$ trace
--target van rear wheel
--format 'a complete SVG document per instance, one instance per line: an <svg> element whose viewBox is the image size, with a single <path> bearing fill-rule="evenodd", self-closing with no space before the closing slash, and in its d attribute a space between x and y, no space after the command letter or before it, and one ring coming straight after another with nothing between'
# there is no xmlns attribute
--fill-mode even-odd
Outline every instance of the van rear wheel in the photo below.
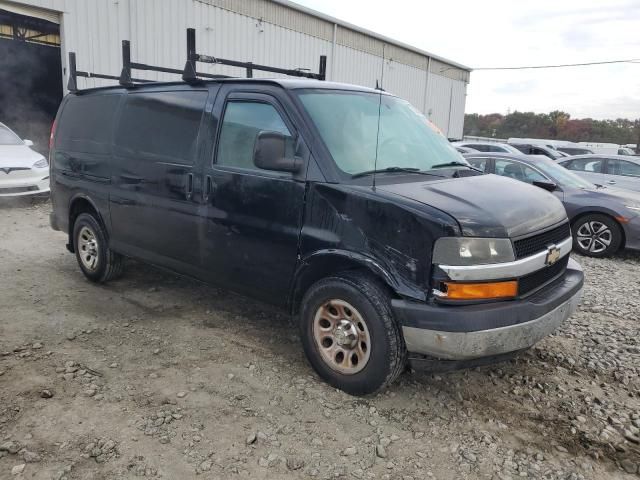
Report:
<svg viewBox="0 0 640 480"><path fill-rule="evenodd" d="M353 395L366 395L383 389L398 377L406 365L406 349L400 329L392 314L390 297L386 289L368 274L361 272L346 272L337 276L324 279L313 285L304 296L301 307L300 320L302 343L309 362L318 374L331 385Z"/></svg>
<svg viewBox="0 0 640 480"><path fill-rule="evenodd" d="M106 240L106 235L100 223L91 214L85 213L81 213L76 219L74 223L73 236L76 258L83 273L89 280L99 283L103 283L114 279L121 275L123 271L123 257L115 252L111 251Z"/></svg>

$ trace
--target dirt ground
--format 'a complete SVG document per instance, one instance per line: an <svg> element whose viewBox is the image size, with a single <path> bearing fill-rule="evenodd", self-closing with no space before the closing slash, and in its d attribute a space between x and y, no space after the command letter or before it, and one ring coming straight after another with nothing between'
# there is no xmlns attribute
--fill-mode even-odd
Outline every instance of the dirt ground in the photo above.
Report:
<svg viewBox="0 0 640 480"><path fill-rule="evenodd" d="M294 321L271 307L129 260L124 278L104 286L90 284L81 274L74 257L65 250L66 235L49 229L47 202L3 201L0 207L0 479L115 479L145 476L169 479L299 479L303 478L334 479L627 479L636 478L640 459L640 341L637 330L640 319L640 256L626 253L604 261L578 257L588 275L583 306L561 330L515 360L494 366L441 375L407 372L388 390L374 397L354 398L327 386L314 374L303 356Z"/></svg>

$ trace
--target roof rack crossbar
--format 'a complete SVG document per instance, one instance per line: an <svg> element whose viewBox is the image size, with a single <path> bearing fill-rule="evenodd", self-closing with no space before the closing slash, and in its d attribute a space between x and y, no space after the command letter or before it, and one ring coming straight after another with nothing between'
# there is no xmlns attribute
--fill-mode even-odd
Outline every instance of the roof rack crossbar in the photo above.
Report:
<svg viewBox="0 0 640 480"><path fill-rule="evenodd" d="M253 71L256 70L287 75L287 76L302 77L311 79L326 80L326 55L320 56L319 73L315 73L309 72L304 69L287 69L252 63L253 62L243 62L216 57L197 53L196 46L195 29L187 28L187 62L183 71L183 79L186 81L195 81L193 73L195 70L195 63L198 62L210 64L218 64L242 68L246 69L247 78L253 78Z"/></svg>
<svg viewBox="0 0 640 480"><path fill-rule="evenodd" d="M172 68L156 66L131 61L131 46L129 40L122 40L122 68L120 76L115 76L77 70L75 52L69 52L69 78L67 86L68 90L74 92L78 90L77 77L117 80L119 84L127 88L134 87L136 83L154 83L154 80L132 78L132 70L138 70L174 74L181 74L184 82L195 83L204 78L212 79L231 78L226 75L213 74L201 72L197 72L196 67L197 62L211 64L217 64L237 67L246 69L246 78L253 78L254 70L269 72L290 76L321 80L326 80L326 71L327 59L326 55L320 56L320 60L318 73L313 73L301 68L295 69L287 69L248 62L241 62L197 53L196 46L196 33L194 28L187 28L187 60L182 70Z"/></svg>

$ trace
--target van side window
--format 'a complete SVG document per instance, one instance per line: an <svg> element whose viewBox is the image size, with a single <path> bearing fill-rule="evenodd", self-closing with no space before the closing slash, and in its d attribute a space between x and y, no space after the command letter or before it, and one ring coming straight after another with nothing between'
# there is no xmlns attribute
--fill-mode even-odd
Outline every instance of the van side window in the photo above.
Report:
<svg viewBox="0 0 640 480"><path fill-rule="evenodd" d="M121 149L120 153L133 154L151 160L166 160L184 164L195 164L197 140L200 124L208 92L200 91L171 91L165 92L129 93L122 111L115 138L116 149Z"/></svg>
<svg viewBox="0 0 640 480"><path fill-rule="evenodd" d="M107 95L70 96L63 109L55 139L57 147L68 151L83 153L107 153L111 139L113 128L113 120L121 97L120 93Z"/></svg>
<svg viewBox="0 0 640 480"><path fill-rule="evenodd" d="M238 167L252 169L257 169L253 162L253 153L255 141L259 131L274 131L286 135L286 152L293 157L294 147L294 142L289 130L275 107L267 103L247 101L232 101L227 103L221 128L216 162L218 165Z"/></svg>

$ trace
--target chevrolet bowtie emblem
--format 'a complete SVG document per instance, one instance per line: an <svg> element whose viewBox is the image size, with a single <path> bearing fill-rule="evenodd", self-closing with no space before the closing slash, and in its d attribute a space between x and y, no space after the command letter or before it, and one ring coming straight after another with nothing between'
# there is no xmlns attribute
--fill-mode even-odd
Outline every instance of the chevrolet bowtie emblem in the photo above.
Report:
<svg viewBox="0 0 640 480"><path fill-rule="evenodd" d="M554 245L549 247L548 247L546 259L545 261L546 265L552 265L556 263L560 258L561 254L560 249L559 249Z"/></svg>

